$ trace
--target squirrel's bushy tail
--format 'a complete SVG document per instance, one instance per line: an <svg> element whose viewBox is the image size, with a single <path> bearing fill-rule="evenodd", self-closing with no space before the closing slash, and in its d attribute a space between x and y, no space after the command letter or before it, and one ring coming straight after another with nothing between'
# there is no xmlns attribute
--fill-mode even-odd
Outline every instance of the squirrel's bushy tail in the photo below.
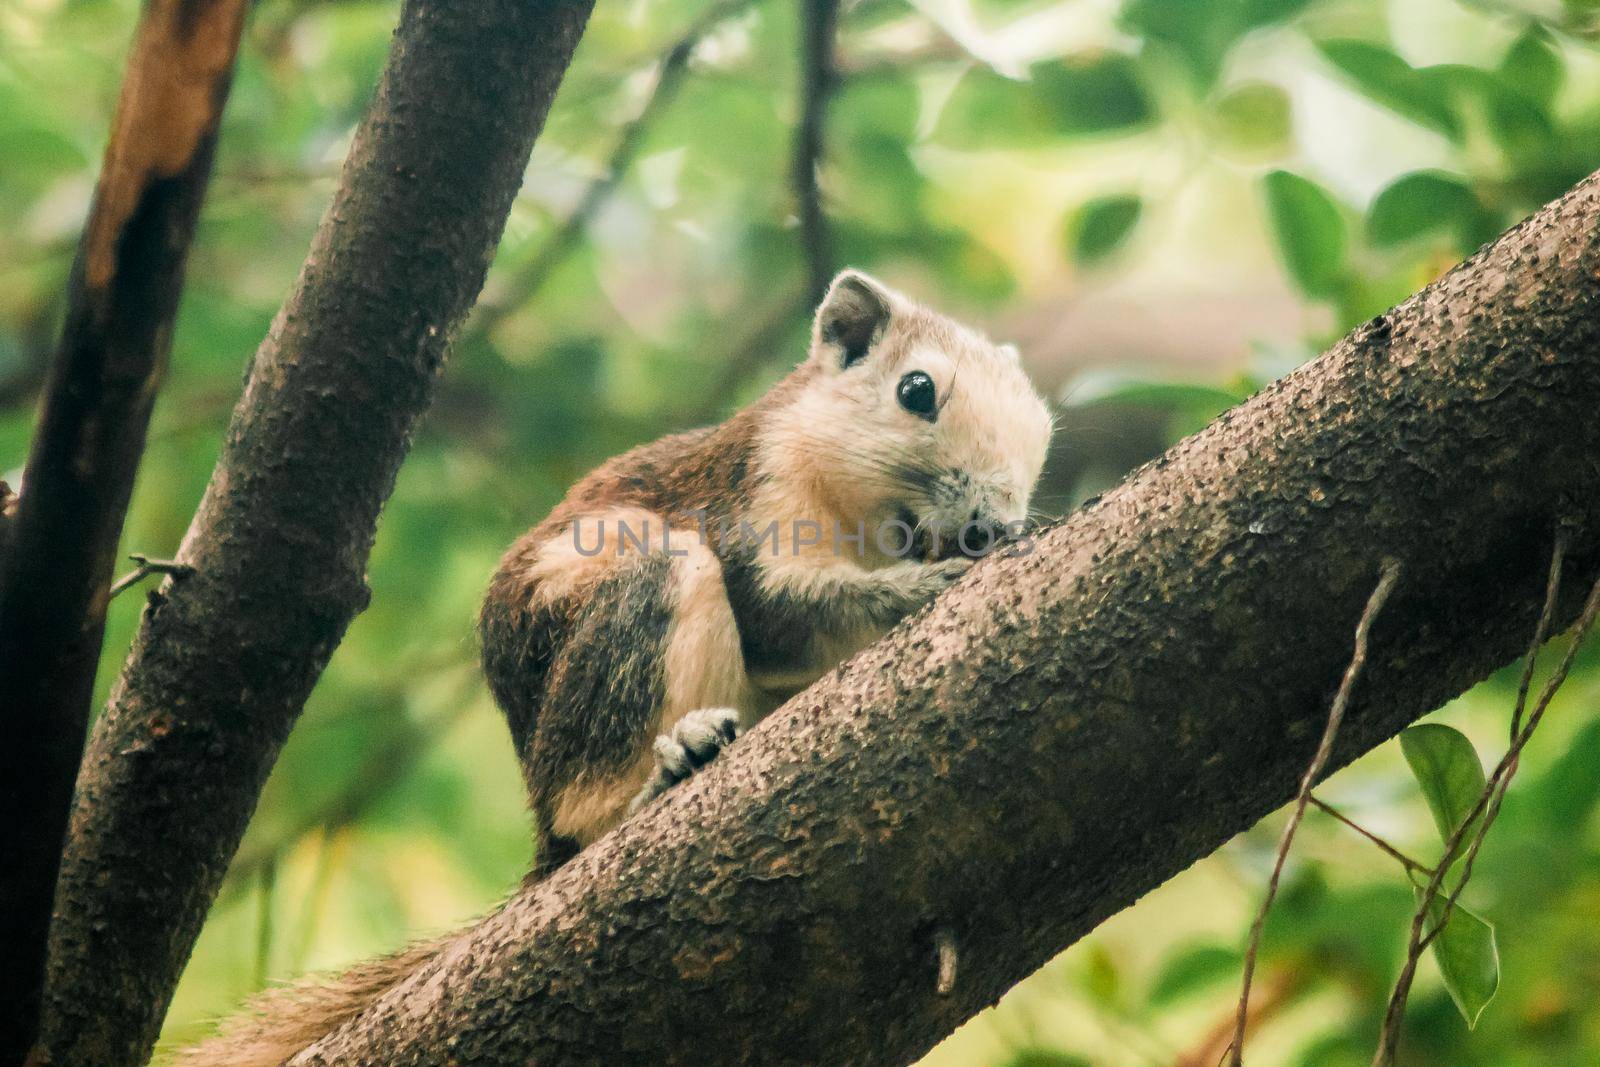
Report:
<svg viewBox="0 0 1600 1067"><path fill-rule="evenodd" d="M260 994L238 1015L227 1021L217 1035L178 1054L171 1067L277 1067L354 1017L391 988L437 955L449 939L440 938L411 945L396 953L364 962L326 983L310 979Z"/></svg>

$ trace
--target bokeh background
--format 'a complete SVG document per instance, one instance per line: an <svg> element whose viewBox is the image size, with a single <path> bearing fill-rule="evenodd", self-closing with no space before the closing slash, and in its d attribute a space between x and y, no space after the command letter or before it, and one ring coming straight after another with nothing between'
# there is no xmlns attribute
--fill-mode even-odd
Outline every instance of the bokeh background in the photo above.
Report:
<svg viewBox="0 0 1600 1067"><path fill-rule="evenodd" d="M598 460L667 431L718 418L774 381L803 354L811 278L819 268L858 265L1021 346L1037 382L1062 405L1062 430L1039 499L1060 513L1429 280L1600 164L1600 56L1593 0L856 0L839 18L836 88L823 113L818 182L830 251L802 240L793 159L803 99L801 14L790 0L602 0L534 155L481 306L465 330L381 525L370 571L374 600L336 653L278 767L176 997L163 1048L195 1038L257 989L459 925L494 905L529 866L529 827L509 740L474 668L473 614L499 552ZM248 32L124 548L160 556L174 551L209 473L244 367L296 272L385 55L397 5L366 0L260 0ZM1600 1064L1600 717L1600 658L1585 658L1529 752L1465 900L1498 928L1501 993L1470 1032L1426 963L1407 1024L1403 1063L1580 1066ZM1243 936L1264 886L1281 812L1108 923L930 1053L928 1064L1211 1066L1234 1008ZM0 0L0 476L16 479L135 18L135 0ZM1252 1065L1366 1065L1408 922L1411 892L1391 859L1316 812L1303 828L1265 943ZM1418 790L1392 744L1336 777L1321 795L1428 862L1439 848ZM1470 735L1488 764L1502 753L1515 678L1501 675L1437 715ZM142 598L133 591L114 603L100 680L102 693L123 659Z"/></svg>

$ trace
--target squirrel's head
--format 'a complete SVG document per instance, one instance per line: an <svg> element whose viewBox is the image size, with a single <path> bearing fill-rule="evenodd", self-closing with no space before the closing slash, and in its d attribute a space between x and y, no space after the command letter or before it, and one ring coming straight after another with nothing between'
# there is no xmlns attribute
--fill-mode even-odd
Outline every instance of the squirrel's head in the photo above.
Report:
<svg viewBox="0 0 1600 1067"><path fill-rule="evenodd" d="M916 531L916 555L947 555L988 542L978 535L963 544L958 535L973 524L994 531L1026 522L1031 491L1043 465L1052 428L1051 413L1022 370L1015 347L994 344L982 335L918 304L859 271L847 270L834 279L815 316L810 356L800 375L801 386L775 415L776 444L790 453L781 465L806 484L799 488L848 522L904 522Z"/></svg>

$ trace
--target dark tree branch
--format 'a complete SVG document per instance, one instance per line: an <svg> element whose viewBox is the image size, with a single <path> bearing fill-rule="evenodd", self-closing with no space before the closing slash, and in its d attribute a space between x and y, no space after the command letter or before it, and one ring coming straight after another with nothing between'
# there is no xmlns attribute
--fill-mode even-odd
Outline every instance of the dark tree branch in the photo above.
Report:
<svg viewBox="0 0 1600 1067"><path fill-rule="evenodd" d="M84 760L57 900L43 1035L54 1063L118 1067L147 1059L174 987L272 764L327 658L368 596L363 573L377 518L442 362L447 340L478 293L538 131L587 19L590 0L407 0L377 96L353 141L340 183L294 289L256 355L215 472L177 558L196 572L153 601Z"/></svg>
<svg viewBox="0 0 1600 1067"><path fill-rule="evenodd" d="M361 1015L293 1060L293 1064L488 1062L701 1064L907 1062L1086 932L1296 794L1349 654L1350 629L1388 557L1406 574L1375 625L1361 687L1352 695L1328 767L1341 766L1518 655L1537 615L1554 518L1577 509L1568 569L1587 583L1600 563L1600 180L1590 179L1435 284L1231 412L1034 542L1030 555L987 561L931 608L786 705L705 770L465 933ZM941 997L934 979L932 935L943 928L960 948L959 980ZM1573 619L1579 598L1563 593L1555 624Z"/></svg>
<svg viewBox="0 0 1600 1067"><path fill-rule="evenodd" d="M69 279L65 323L48 372L39 424L30 449L8 551L0 561L0 824L0 944L7 945L8 963L0 972L0 1064L20 1063L37 1036L52 904L71 798L88 720L115 556L156 393L165 369L189 248L211 170L215 143L248 3L244 0L149 0L137 29L92 206Z"/></svg>
<svg viewBox="0 0 1600 1067"><path fill-rule="evenodd" d="M823 206L817 173L823 158L827 104L837 85L835 55L839 0L801 0L802 58L800 88L801 112L795 135L792 167L809 304L820 303L835 270L835 257L832 236Z"/></svg>
<svg viewBox="0 0 1600 1067"><path fill-rule="evenodd" d="M696 47L718 25L750 6L753 0L724 0L710 8L661 58L655 84L635 117L621 129L603 171L585 189L574 209L559 223L527 263L481 301L462 332L461 345L469 345L491 335L501 322L534 299L560 264L576 249L585 231L629 171L653 123L677 95Z"/></svg>

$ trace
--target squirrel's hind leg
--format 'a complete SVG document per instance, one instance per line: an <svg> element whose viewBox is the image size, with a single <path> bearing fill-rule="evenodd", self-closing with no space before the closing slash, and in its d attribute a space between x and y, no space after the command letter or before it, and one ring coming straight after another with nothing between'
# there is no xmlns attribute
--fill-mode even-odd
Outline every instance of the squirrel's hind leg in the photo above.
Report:
<svg viewBox="0 0 1600 1067"><path fill-rule="evenodd" d="M753 697L742 654L739 635L719 561L706 546L696 545L676 561L674 572L675 610L665 649L666 698L662 724L664 729L653 742L654 769L628 807L631 813L691 775L737 738L741 726L753 721Z"/></svg>
<svg viewBox="0 0 1600 1067"><path fill-rule="evenodd" d="M669 542L663 538L664 523L657 515L628 515L632 530L652 530L643 553L632 543L602 543L600 553L572 564L586 568L588 583L573 614L573 623L551 665L535 740L526 762L546 840L569 839L576 848L586 847L629 813L643 790L658 782L661 792L732 739L723 735L754 709L740 639L719 560L692 528L671 528ZM662 780L658 763L662 749L670 751L669 766L682 773Z"/></svg>

